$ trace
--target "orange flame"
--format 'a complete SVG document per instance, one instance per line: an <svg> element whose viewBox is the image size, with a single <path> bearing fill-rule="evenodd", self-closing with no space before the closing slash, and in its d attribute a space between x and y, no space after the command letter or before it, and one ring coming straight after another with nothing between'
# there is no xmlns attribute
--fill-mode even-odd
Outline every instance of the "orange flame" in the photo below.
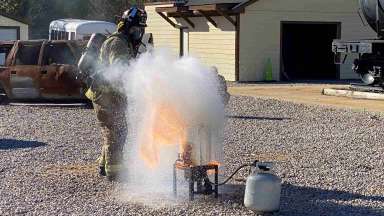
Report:
<svg viewBox="0 0 384 216"><path fill-rule="evenodd" d="M217 165L219 168L221 164L219 163L221 162L215 161L211 161L207 164L210 165ZM208 170L207 173L208 175L212 175L216 172L213 170Z"/></svg>
<svg viewBox="0 0 384 216"><path fill-rule="evenodd" d="M179 145L180 151L182 153L187 141L187 126L185 121L181 114L172 106L165 103L153 105L152 108L152 114L145 123L148 130L144 135L141 142L140 149L140 156L146 163L151 169L157 167L160 161L160 149L166 146L170 146Z"/></svg>

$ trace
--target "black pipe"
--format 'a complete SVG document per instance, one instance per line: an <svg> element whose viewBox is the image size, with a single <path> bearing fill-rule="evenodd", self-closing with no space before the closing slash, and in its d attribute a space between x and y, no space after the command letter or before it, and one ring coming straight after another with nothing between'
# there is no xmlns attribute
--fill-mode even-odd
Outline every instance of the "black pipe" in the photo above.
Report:
<svg viewBox="0 0 384 216"><path fill-rule="evenodd" d="M249 164L244 164L242 165L233 172L226 180L221 183L216 184L211 182L209 182L213 185L217 186L221 186L225 184L231 179L232 179L235 174L243 168L246 167L256 167L256 166L259 161L257 160L256 159L253 163Z"/></svg>

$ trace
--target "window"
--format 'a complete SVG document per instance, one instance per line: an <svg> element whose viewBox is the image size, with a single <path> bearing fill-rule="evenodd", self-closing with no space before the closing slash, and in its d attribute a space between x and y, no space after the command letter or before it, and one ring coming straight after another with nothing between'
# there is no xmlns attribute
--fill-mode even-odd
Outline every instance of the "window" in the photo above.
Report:
<svg viewBox="0 0 384 216"><path fill-rule="evenodd" d="M6 57L6 53L0 51L0 66L4 66L5 65Z"/></svg>
<svg viewBox="0 0 384 216"><path fill-rule="evenodd" d="M39 54L41 46L41 44L19 44L18 50L16 56L16 65L37 65L38 63Z"/></svg>
<svg viewBox="0 0 384 216"><path fill-rule="evenodd" d="M87 34L89 35L84 35L83 38L83 40L89 40L91 37L91 35Z"/></svg>
<svg viewBox="0 0 384 216"><path fill-rule="evenodd" d="M50 40L54 40L54 32L56 31L52 30L51 29L50 36Z"/></svg>
<svg viewBox="0 0 384 216"><path fill-rule="evenodd" d="M47 44L44 49L43 60L43 65L64 64L76 65L76 59L73 54L71 50L66 43L50 43L52 44Z"/></svg>
<svg viewBox="0 0 384 216"><path fill-rule="evenodd" d="M7 47L7 46L3 47L0 47L0 66L4 66L6 61L7 56L11 48L11 46Z"/></svg>
<svg viewBox="0 0 384 216"><path fill-rule="evenodd" d="M13 46L13 42L12 44L4 44L1 46L0 47L0 66L5 66L7 57Z"/></svg>
<svg viewBox="0 0 384 216"><path fill-rule="evenodd" d="M70 40L75 40L75 32L71 32Z"/></svg>
<svg viewBox="0 0 384 216"><path fill-rule="evenodd" d="M65 40L69 40L69 33L67 32L65 32Z"/></svg>
<svg viewBox="0 0 384 216"><path fill-rule="evenodd" d="M62 35L62 31L56 31L56 35L55 40L61 40Z"/></svg>
<svg viewBox="0 0 384 216"><path fill-rule="evenodd" d="M52 40L57 40L58 32L55 30L51 31L53 32L53 35Z"/></svg>

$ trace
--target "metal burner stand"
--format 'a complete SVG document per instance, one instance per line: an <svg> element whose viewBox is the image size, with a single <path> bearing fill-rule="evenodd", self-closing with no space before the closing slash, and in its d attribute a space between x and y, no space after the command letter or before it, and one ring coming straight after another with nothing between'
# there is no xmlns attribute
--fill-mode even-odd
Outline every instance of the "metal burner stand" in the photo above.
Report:
<svg viewBox="0 0 384 216"><path fill-rule="evenodd" d="M214 193L216 199L218 196L218 165L212 165L190 166L183 166L176 163L174 164L173 181L173 188L174 196L177 197L177 169L184 170L185 177L189 182L189 200L192 201L195 194L200 194L209 195ZM214 189L212 189L212 183L210 183L207 172L210 170L214 170L215 179L214 182ZM195 182L196 184L196 191L195 188Z"/></svg>

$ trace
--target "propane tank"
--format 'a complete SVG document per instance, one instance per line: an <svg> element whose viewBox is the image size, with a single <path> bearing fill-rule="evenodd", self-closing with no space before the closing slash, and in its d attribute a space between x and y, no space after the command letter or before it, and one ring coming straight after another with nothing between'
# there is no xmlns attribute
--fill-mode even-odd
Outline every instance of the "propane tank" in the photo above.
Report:
<svg viewBox="0 0 384 216"><path fill-rule="evenodd" d="M102 45L102 43L106 40L106 36L100 33L95 33L93 34L92 34L82 55L78 63L78 67L80 71L79 74L79 79L86 82L96 71L95 70L96 64L98 60L100 49Z"/></svg>
<svg viewBox="0 0 384 216"><path fill-rule="evenodd" d="M247 208L259 213L266 212L274 212L279 210L281 191L281 179L270 171L270 165L264 164L257 164L251 175L247 178L245 191L244 204Z"/></svg>

